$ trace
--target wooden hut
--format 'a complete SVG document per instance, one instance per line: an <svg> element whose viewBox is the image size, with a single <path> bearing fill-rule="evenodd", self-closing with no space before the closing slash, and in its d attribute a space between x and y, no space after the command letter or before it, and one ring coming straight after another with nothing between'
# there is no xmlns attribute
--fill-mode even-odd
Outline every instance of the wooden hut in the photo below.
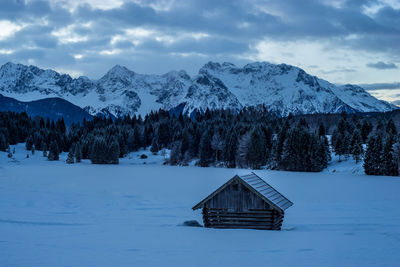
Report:
<svg viewBox="0 0 400 267"><path fill-rule="evenodd" d="M214 228L236 228L253 229L280 230L282 225L285 210L294 204L254 173L244 175L236 175L199 203L192 208L194 210L202 208L204 226Z"/></svg>

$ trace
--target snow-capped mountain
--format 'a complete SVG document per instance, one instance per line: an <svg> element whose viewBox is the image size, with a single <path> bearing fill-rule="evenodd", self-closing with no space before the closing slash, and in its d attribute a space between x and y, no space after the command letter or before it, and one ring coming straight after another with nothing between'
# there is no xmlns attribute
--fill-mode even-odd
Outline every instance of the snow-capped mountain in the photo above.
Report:
<svg viewBox="0 0 400 267"><path fill-rule="evenodd" d="M60 74L52 70L43 70L33 66L27 66L19 64L7 63L0 68L0 93L6 96L12 97L21 101L28 101L51 97L59 97L83 108L92 115L101 114L111 114L115 116L139 114L144 115L151 111L161 108L169 110L183 105L183 111L189 113L196 110L215 109L231 109L238 110L246 106L266 105L267 109L281 115L305 113L334 113L343 111L352 112L375 112L389 111L397 107L375 98L360 87L352 85L337 86L326 81L310 75L300 68L284 64L277 65L264 62L248 64L241 68L229 63L222 64L209 62L200 69L198 75L191 77L184 71L172 71L162 75L148 75L136 73L124 67L117 65L110 70L100 80L91 80L86 77L73 78L66 74Z"/></svg>

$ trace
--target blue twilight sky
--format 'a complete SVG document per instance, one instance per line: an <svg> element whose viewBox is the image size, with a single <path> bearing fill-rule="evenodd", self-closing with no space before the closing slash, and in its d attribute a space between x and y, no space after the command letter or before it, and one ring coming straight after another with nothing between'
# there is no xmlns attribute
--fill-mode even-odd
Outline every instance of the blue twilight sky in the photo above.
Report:
<svg viewBox="0 0 400 267"><path fill-rule="evenodd" d="M85 75L93 79L99 78L115 64L123 65L137 72L160 74L173 69L177 70L184 69L193 75L208 61L231 62L240 66L253 61L268 61L274 63L285 63L298 66L310 73L335 83L348 83L365 84L372 94L387 100L400 99L400 0L243 0L239 1L231 0L185 0L179 1L165 0L0 0L0 64L10 61L17 63L32 64L44 68L50 68L74 76Z"/></svg>

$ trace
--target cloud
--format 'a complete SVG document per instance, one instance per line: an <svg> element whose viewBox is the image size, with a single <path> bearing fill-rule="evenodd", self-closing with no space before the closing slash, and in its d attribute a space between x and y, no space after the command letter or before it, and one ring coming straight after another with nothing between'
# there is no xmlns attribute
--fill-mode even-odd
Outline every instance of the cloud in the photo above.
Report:
<svg viewBox="0 0 400 267"><path fill-rule="evenodd" d="M400 59L400 9L381 0L351 1L303 0L300 6L297 0L248 0L240 1L188 0L184 1L162 0L105 0L101 1L91 0L9 0L2 4L0 11L0 25L6 25L0 35L0 60L26 63L30 60L43 67L55 67L95 76L99 75L114 64L124 64L138 71L165 72L171 69L187 68L194 71L209 60L231 61L238 64L256 60L263 60L293 64L312 70L312 74L324 75L335 82L346 82L372 76L365 73L372 72L365 66L380 68L397 66ZM381 62L369 63L373 60Z"/></svg>
<svg viewBox="0 0 400 267"><path fill-rule="evenodd" d="M364 84L359 84L359 86L360 86L367 90L385 90L396 89L400 89L400 82L395 82L393 83L382 83Z"/></svg>
<svg viewBox="0 0 400 267"><path fill-rule="evenodd" d="M340 73L353 73L357 71L355 69L339 68L335 68L337 69L329 70L322 70L321 72L325 74Z"/></svg>
<svg viewBox="0 0 400 267"><path fill-rule="evenodd" d="M400 100L396 100L389 103L399 106L400 106Z"/></svg>
<svg viewBox="0 0 400 267"><path fill-rule="evenodd" d="M396 69L398 68L396 64L392 63L385 63L381 61L374 63L369 63L365 66L372 68L383 70L390 69Z"/></svg>

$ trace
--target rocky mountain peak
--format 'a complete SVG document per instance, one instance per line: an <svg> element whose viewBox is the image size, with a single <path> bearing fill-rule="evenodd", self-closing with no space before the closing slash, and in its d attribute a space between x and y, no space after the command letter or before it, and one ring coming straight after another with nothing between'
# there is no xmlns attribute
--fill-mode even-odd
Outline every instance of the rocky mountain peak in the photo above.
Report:
<svg viewBox="0 0 400 267"><path fill-rule="evenodd" d="M85 77L73 78L66 74L60 74L52 70L43 70L37 67L11 63L9 62L0 67L0 93L6 96L15 98L21 101L29 101L49 97L60 97L89 111L93 116L99 113L117 116L139 114L143 115L151 111L161 108L168 110L180 106L184 106L184 112L209 109L229 109L238 110L243 107L250 106L265 105L267 109L281 115L304 113L333 113L342 111L353 112L389 111L396 107L373 97L362 88L358 86L350 85L337 86L307 73L303 70L294 66L283 64L278 65L266 62L256 62L240 67L228 62L220 63L210 61L201 68L198 75L191 77L184 70L178 71L171 71L163 75L156 75L138 74L123 66L117 65L112 68L99 80L93 81Z"/></svg>

